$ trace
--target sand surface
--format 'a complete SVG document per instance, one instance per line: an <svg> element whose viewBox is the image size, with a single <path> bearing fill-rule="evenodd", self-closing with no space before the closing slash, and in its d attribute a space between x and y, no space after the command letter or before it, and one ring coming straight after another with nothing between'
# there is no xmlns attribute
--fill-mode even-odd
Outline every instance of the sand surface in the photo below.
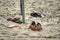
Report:
<svg viewBox="0 0 60 40"><path fill-rule="evenodd" d="M27 23L23 24L19 24L9 21L6 20L9 18L16 18L14 17L21 18L22 20L22 16L20 14L20 0L0 0L0 40L60 40L60 1L58 0L24 0L25 6L24 4L25 10L25 22ZM41 23L43 29L41 30L43 31L33 31L29 29L28 28L32 21L35 21L37 24L37 22ZM42 18L37 17L35 18L36 17L31 17L30 14L31 13L33 12L36 12L41 14L42 16ZM11 24L16 24L17 26L18 27L8 28L9 25L13 25Z"/></svg>

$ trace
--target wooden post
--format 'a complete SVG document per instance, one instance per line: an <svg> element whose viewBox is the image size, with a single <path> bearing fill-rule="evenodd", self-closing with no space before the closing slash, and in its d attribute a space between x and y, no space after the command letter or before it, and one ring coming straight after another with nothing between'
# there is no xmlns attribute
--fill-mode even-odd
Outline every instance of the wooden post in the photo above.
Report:
<svg viewBox="0 0 60 40"><path fill-rule="evenodd" d="M20 0L20 6L21 10L22 20L24 24L25 22L25 18L24 7L24 0Z"/></svg>

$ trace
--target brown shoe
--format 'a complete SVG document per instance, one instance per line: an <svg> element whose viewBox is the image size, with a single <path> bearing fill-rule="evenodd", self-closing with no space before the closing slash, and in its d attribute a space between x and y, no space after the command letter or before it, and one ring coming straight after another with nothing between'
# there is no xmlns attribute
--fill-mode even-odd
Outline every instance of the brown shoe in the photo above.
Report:
<svg viewBox="0 0 60 40"><path fill-rule="evenodd" d="M41 24L39 23L37 23L37 28L36 29L37 31L41 31L42 29Z"/></svg>

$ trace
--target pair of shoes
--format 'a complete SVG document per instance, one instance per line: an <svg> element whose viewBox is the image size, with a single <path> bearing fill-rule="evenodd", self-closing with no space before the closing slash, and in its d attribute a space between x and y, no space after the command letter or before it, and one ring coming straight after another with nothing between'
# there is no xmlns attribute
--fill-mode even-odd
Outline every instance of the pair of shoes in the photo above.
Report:
<svg viewBox="0 0 60 40"><path fill-rule="evenodd" d="M42 28L40 23L37 23L37 24L33 21L29 27L31 30L36 31L41 31L42 29Z"/></svg>
<svg viewBox="0 0 60 40"><path fill-rule="evenodd" d="M37 13L31 13L31 16L36 17L42 17L41 14Z"/></svg>
<svg viewBox="0 0 60 40"><path fill-rule="evenodd" d="M8 18L7 21L10 21L21 24L23 22L19 20L21 19L20 18L16 18L12 19L13 18Z"/></svg>

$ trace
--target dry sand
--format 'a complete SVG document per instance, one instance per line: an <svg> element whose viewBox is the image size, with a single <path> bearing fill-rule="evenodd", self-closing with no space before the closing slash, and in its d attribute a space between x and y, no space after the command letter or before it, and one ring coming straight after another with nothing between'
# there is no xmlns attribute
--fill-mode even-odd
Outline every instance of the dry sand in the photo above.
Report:
<svg viewBox="0 0 60 40"><path fill-rule="evenodd" d="M60 40L60 1L58 0L23 0L26 2L24 2L25 4L24 8L25 6L25 19L26 21L25 22L27 23L23 24L18 24L17 27L9 28L8 29L8 25L16 24L16 23L9 21L7 21L7 17L8 18L12 17L10 18L20 17L21 19L20 10L20 0L0 0L0 40ZM32 21L35 21L37 24L37 22L41 23L43 29L41 30L43 31L33 31L29 29L28 28ZM42 16L42 18L37 17L37 18L29 16L31 15L29 14L33 12L36 12L41 14ZM16 15L17 15L17 16L16 17Z"/></svg>

